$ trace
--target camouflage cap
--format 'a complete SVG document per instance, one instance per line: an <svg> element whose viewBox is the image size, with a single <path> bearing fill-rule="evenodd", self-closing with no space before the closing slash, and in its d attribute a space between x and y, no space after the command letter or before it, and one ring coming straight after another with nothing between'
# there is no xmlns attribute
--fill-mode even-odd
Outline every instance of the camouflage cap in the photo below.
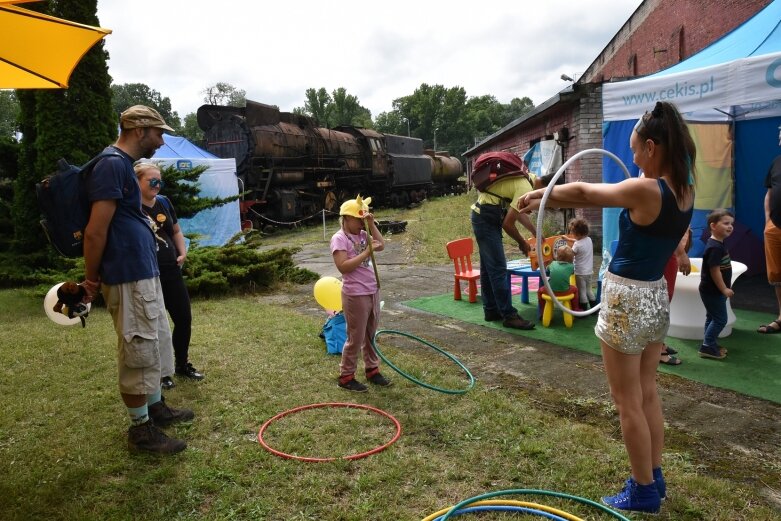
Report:
<svg viewBox="0 0 781 521"><path fill-rule="evenodd" d="M171 127L167 125L161 115L155 110L149 107L142 105L135 105L122 112L120 116L120 125L122 129L145 128L151 127L160 128L171 132L175 132Z"/></svg>

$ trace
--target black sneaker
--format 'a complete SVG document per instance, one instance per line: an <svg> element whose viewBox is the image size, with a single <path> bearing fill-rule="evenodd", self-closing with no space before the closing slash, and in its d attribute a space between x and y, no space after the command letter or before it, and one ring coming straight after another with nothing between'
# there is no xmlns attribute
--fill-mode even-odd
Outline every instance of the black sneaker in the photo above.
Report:
<svg viewBox="0 0 781 521"><path fill-rule="evenodd" d="M377 372L371 376L366 379L373 384L382 387L386 387L392 385L392 382L385 378L380 372Z"/></svg>
<svg viewBox="0 0 781 521"><path fill-rule="evenodd" d="M534 329L535 325L531 322L523 319L520 315L516 314L508 317L503 320L503 326L509 328L524 330L530 330Z"/></svg>
<svg viewBox="0 0 781 521"><path fill-rule="evenodd" d="M166 376L162 378L161 379L161 388L164 390L169 390L175 387L175 383L171 377L172 376Z"/></svg>
<svg viewBox="0 0 781 521"><path fill-rule="evenodd" d="M157 454L174 454L180 452L188 446L185 441L168 437L164 432L154 425L153 421L149 420L142 424L137 426L133 426L128 429L128 447L131 452L145 452Z"/></svg>
<svg viewBox="0 0 781 521"><path fill-rule="evenodd" d="M716 359L723 359L727 356L725 352L722 352L718 346L714 347L708 346L702 344L699 349L699 356L703 358Z"/></svg>
<svg viewBox="0 0 781 521"><path fill-rule="evenodd" d="M183 366L177 366L174 373L178 376L194 380L202 380L204 377L204 375L194 368L192 364L188 362L188 363Z"/></svg>
<svg viewBox="0 0 781 521"><path fill-rule="evenodd" d="M192 420L194 417L194 411L187 409L175 409L166 405L163 397L161 401L151 405L148 408L148 413L154 424L161 427L165 427L174 423Z"/></svg>
<svg viewBox="0 0 781 521"><path fill-rule="evenodd" d="M354 392L367 392L368 390L367 386L359 382L353 378L345 383L339 382L338 385L341 388Z"/></svg>

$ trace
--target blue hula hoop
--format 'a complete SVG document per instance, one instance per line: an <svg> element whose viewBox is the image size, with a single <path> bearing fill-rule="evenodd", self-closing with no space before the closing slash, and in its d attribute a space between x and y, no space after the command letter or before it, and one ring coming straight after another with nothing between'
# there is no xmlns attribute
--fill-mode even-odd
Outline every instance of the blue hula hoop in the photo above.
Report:
<svg viewBox="0 0 781 521"><path fill-rule="evenodd" d="M449 353L429 342L413 335L404 332L393 330L378 330L372 339L372 346L377 354L386 364L403 377L420 386L432 390L447 394L464 394L474 387L475 383L475 379L471 372L459 360ZM377 344L377 338L382 334L391 334L400 335L417 341L424 344L445 356L459 366L469 378L469 385L464 389L448 389L435 386L419 380L405 372L394 364L382 353Z"/></svg>

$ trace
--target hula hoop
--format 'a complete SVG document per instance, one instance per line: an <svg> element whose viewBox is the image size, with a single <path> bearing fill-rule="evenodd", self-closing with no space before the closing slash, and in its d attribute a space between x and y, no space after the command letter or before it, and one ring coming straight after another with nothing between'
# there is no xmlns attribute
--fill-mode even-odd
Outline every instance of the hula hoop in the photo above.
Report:
<svg viewBox="0 0 781 521"><path fill-rule="evenodd" d="M429 342L413 335L404 332L393 330L378 330L372 340L372 345L378 355L386 364L403 377L420 386L432 390L447 394L464 394L474 387L475 383L475 379L471 372L459 360L449 353ZM417 341L424 344L447 357L461 368L469 378L469 385L464 389L451 389L441 388L421 381L410 375L399 368L389 360L381 351L378 347L376 339L382 334L394 334L403 336Z"/></svg>
<svg viewBox="0 0 781 521"><path fill-rule="evenodd" d="M468 507L456 512L455 515L460 515L477 512L496 511L513 512L517 512L529 515L542 517L556 521L567 521L565 518L540 510L533 509L525 507L513 506L488 506ZM438 517L433 521L440 521L442 517Z"/></svg>
<svg viewBox="0 0 781 521"><path fill-rule="evenodd" d="M536 503L514 500L508 500L481 500L470 504L476 507L479 506L506 506L525 507L552 514L559 517L553 519L562 519L566 521L584 521L583 519L568 513L549 506ZM447 507L426 517L421 521L442 521L442 516L455 507ZM452 513L455 515L459 515L470 508L465 508Z"/></svg>
<svg viewBox="0 0 781 521"><path fill-rule="evenodd" d="M285 459L292 459L309 462L328 462L342 459L347 460L357 460L379 452L383 450L399 439L402 430L399 421L389 413L367 405L336 402L328 402L301 406L285 411L274 416L265 422L260 429L258 433L258 440L261 446L273 454ZM368 451L356 454L339 457L323 458L297 456L279 451L269 446L263 438L263 434L272 422L294 413L306 410L325 407L349 408L362 409L371 411L391 420L396 427L396 431L392 439L386 443Z"/></svg>
<svg viewBox="0 0 781 521"><path fill-rule="evenodd" d="M604 155L614 160L621 168L624 172L626 178L632 177L622 161L614 154L606 150L600 149L588 149L577 153L565 162L557 171L551 179L541 199L538 212L536 246L538 252L543 251L543 245L542 241L543 233L543 219L546 203L557 181L571 163L583 156L593 154L599 154ZM563 312L568 313L576 317L583 317L588 316L598 311L601 307L601 302L588 310L584 311L576 311L567 308L555 298L551 302ZM544 269L539 269L540 277L550 295L555 294L550 286L549 279Z"/></svg>
<svg viewBox="0 0 781 521"><path fill-rule="evenodd" d="M463 501L452 507L439 521L445 521L451 517L455 512L477 501L494 497L508 495L540 495L557 497L572 500L590 506L594 507L622 521L632 521L619 513L605 506L588 499L563 493L545 490L529 489L511 489L483 494Z"/></svg>

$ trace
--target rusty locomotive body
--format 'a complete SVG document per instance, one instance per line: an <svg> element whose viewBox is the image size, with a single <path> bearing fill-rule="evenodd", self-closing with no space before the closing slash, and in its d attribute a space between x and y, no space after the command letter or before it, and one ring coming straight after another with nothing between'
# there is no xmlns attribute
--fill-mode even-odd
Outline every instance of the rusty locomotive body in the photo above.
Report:
<svg viewBox="0 0 781 521"><path fill-rule="evenodd" d="M238 175L244 195L241 205L243 224L289 223L317 214L323 209L337 214L340 203L359 194L372 197L374 206L405 206L429 196L463 191L461 162L445 153L424 152L421 139L379 133L369 129L347 126L330 129L316 126L310 117L282 112L275 107L247 100L246 108L203 105L197 111L198 124L205 132L205 149L219 157L236 159Z"/></svg>

